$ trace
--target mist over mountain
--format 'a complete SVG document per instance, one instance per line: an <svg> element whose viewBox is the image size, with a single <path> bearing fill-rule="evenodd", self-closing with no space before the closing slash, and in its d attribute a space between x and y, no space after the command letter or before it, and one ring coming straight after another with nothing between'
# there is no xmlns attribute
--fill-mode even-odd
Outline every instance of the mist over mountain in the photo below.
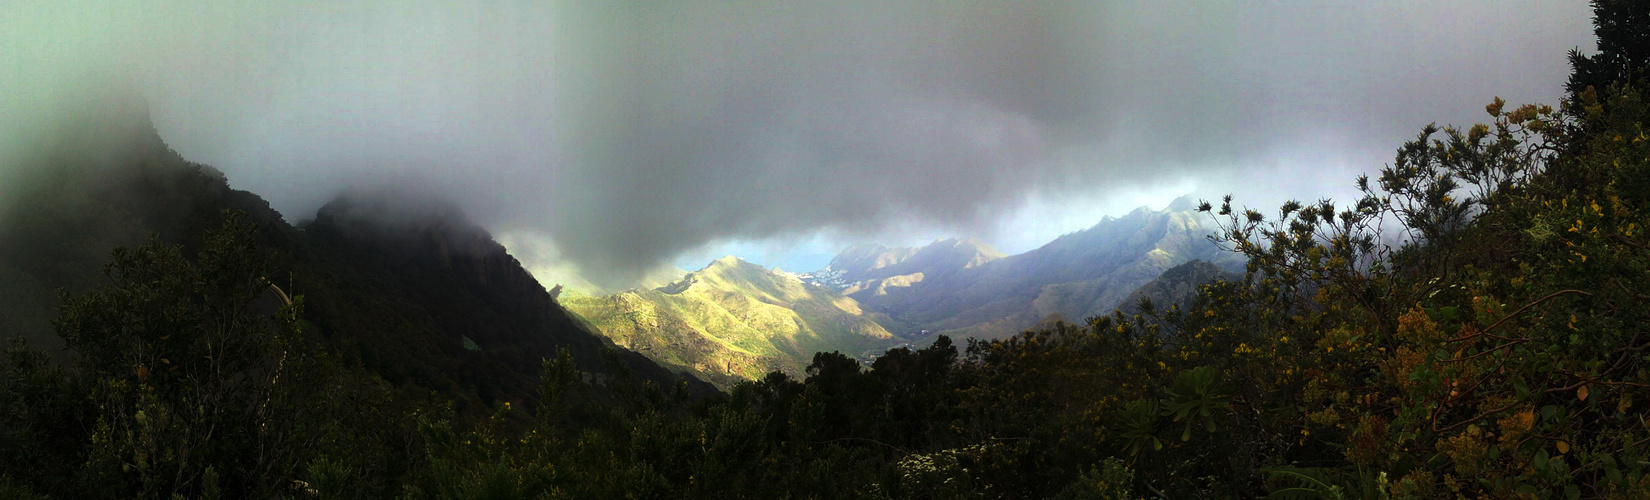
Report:
<svg viewBox="0 0 1650 500"><path fill-rule="evenodd" d="M247 212L252 220L266 225L265 238L280 239L278 228L286 226L280 215L256 195L230 188L222 171L186 160L158 137L143 99L134 94L111 91L86 95L76 107L64 110L64 114L41 124L47 137L30 150L15 154L0 202L0 332L20 335L56 354L62 343L51 331L60 290L77 294L106 281L101 272L113 246L137 246L152 236L171 244L198 244L199 232L220 223L219 211L226 208Z"/></svg>
<svg viewBox="0 0 1650 500"><path fill-rule="evenodd" d="M1566 50L1591 47L1583 2L1447 2L1427 8L1401 3L1328 4L1306 1L1211 5L1165 2L1041 2L1031 6L973 0L941 6L920 2L509 2L484 4L346 2L319 9L309 2L10 2L0 10L0 107L0 162L34 148L47 124L88 86L119 85L142 91L167 142L191 160L212 164L298 222L343 191L387 187L436 193L495 233L529 233L554 241L554 252L531 256L604 289L621 290L681 255L733 240L785 245L828 233L841 245L881 241L907 246L909 234L973 236L1017 252L1122 208L1099 201L1178 185L1212 198L1237 185L1253 186L1256 203L1349 194L1351 175L1388 161L1388 147L1429 121L1465 123L1477 115L1483 95L1528 102L1557 96ZM0 192L17 171L0 165Z"/></svg>
<svg viewBox="0 0 1650 500"><path fill-rule="evenodd" d="M960 269L971 268L1003 256L1001 252L974 238L948 238L920 247L887 247L880 245L861 245L848 248L832 259L826 268L802 275L805 281L835 288L847 295L853 295L862 291L877 289L886 285L903 286L894 283L907 283L948 274Z"/></svg>
<svg viewBox="0 0 1650 500"><path fill-rule="evenodd" d="M1206 238L1216 230L1212 217L1195 211L1195 199L1182 196L1159 212L1144 206L1122 217L1108 217L1088 229L1066 235L1031 251L1003 258L988 248L950 239L917 250L885 249L881 253L849 248L831 267L813 276L833 278L819 280L862 302L871 310L887 314L901 334L994 338L1011 335L1051 317L1079 321L1090 316L1107 314L1122 304L1126 297L1170 268L1194 260L1205 260L1232 270L1241 262L1235 254L1220 248ZM951 258L917 259L917 255L947 256Z"/></svg>
<svg viewBox="0 0 1650 500"><path fill-rule="evenodd" d="M316 340L396 387L414 391L431 391L458 402L461 411L476 412L505 401L535 401L541 363L565 348L581 372L605 375L618 368L663 387L673 386L678 377L636 353L616 352L611 363L603 358L613 344L579 326L504 247L452 205L411 193L359 192L337 198L295 227L256 194L231 188L226 177L217 169L185 160L157 135L142 101L131 94L88 103L80 121L67 121L49 151L28 165L0 214L0 333L18 336L62 361L73 357L53 330L60 289L74 295L110 282L102 272L114 246L133 247L151 239L181 247L190 255L206 245L201 235L224 222L227 210L242 212L255 225L258 251L268 253L279 273L264 278L291 295L306 297L303 316ZM690 391L703 396L715 389L688 378Z"/></svg>

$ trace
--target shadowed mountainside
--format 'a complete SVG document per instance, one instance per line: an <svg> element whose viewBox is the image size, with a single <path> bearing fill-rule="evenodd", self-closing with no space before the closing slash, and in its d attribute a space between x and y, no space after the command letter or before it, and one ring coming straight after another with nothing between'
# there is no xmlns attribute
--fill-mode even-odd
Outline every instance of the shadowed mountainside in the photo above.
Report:
<svg viewBox="0 0 1650 500"><path fill-rule="evenodd" d="M304 319L330 347L404 389L432 390L459 402L460 409L480 410L497 402L534 400L541 360L567 348L581 371L597 379L618 369L659 386L672 387L679 378L640 355L625 351L603 356L612 344L580 327L505 249L455 211L410 207L362 197L339 199L320 210L313 221L298 229L289 225L256 194L232 189L220 171L183 159L156 134L140 101L117 98L97 105L109 111L64 127L57 140L27 165L29 181L0 213L0 329L64 360L69 359L51 326L59 288L74 294L104 282L101 271L112 247L137 245L151 236L193 252L203 229L221 224L224 209L246 212L259 227L259 246L272 253L283 276L270 276L270 281L305 299ZM690 391L701 395L715 392L707 383L689 380Z"/></svg>

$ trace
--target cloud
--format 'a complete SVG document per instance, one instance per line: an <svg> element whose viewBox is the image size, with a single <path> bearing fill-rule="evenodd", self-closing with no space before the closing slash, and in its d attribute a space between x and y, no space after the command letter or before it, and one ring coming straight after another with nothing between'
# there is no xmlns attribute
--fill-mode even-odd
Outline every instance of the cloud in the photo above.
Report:
<svg viewBox="0 0 1650 500"><path fill-rule="evenodd" d="M2 18L0 62L29 69L70 59L84 67L114 67L139 75L161 132L184 156L221 167L235 185L264 195L290 218L302 219L343 189L413 186L441 195L495 229L553 239L554 259L598 286L625 287L670 258L714 242L806 239L822 232L868 238L926 228L964 234L1004 233L1003 221L1037 217L1027 207L1059 214L1051 199L1098 207L1118 189L1186 182L1273 197L1350 181L1355 171L1375 168L1426 122L1469 123L1490 98L1553 101L1567 72L1563 52L1591 44L1587 7L1538 1L1331 3L1300 1L1252 2L832 2L781 0L650 2L273 2L25 4Z"/></svg>

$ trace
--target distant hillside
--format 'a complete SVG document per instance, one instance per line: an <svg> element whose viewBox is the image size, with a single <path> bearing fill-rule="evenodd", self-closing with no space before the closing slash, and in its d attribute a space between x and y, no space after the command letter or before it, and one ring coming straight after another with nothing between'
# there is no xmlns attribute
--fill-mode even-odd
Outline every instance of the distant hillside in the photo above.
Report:
<svg viewBox="0 0 1650 500"><path fill-rule="evenodd" d="M306 298L304 312L310 331L337 353L413 393L434 391L468 411L481 411L497 402L534 400L541 360L567 348L580 370L592 375L608 373L611 365L602 353L613 345L580 327L502 246L455 211L390 205L377 198L345 198L327 205L303 228L294 228L255 194L230 188L222 172L184 160L159 138L139 102L115 100L97 105L108 111L63 128L58 141L25 166L32 181L0 210L0 334L22 334L31 344L68 360L50 326L59 287L73 293L107 282L100 272L114 245L138 245L154 235L164 242L196 249L202 229L218 226L225 208L247 212L260 226L260 246L273 254L280 274L269 280ZM673 385L678 377L636 353L618 352L613 360L637 378L663 386ZM694 379L689 388L703 395L715 389Z"/></svg>
<svg viewBox="0 0 1650 500"><path fill-rule="evenodd" d="M802 279L811 283L832 288L850 294L860 291L876 289L883 285L877 281L903 278L906 282L919 281L924 277L932 277L953 272L958 269L971 268L1005 255L974 238L940 240L922 247L888 247L880 245L860 245L848 248L835 257L824 269L801 275Z"/></svg>
<svg viewBox="0 0 1650 500"><path fill-rule="evenodd" d="M1192 198L1182 197L1160 212L1143 207L1121 217L1107 217L1089 229L1066 235L1035 250L1007 257L969 261L967 265L932 266L925 269L920 280L911 275L895 284L890 277L872 287L864 284L843 289L871 309L888 315L903 333L931 336L946 334L958 337L1002 338L1051 318L1080 319L1113 311L1131 293L1175 265L1198 259L1233 268L1239 260L1236 255L1219 249L1205 237L1215 229L1207 215L1195 212ZM891 270L912 257L881 267Z"/></svg>
<svg viewBox="0 0 1650 500"><path fill-rule="evenodd" d="M861 301L876 300L879 296L902 293L925 280L943 279L960 270L973 268L1001 257L1005 255L979 240L954 238L940 240L926 246L915 248L908 247L858 246L849 248L840 254L824 269L801 276L804 281L831 288Z"/></svg>
<svg viewBox="0 0 1650 500"><path fill-rule="evenodd" d="M854 357L868 358L897 343L896 338L855 300L826 288L731 257L723 258L668 285L651 290L637 289L600 297L565 291L558 297L561 304L588 322L618 345L643 353L667 366L693 374L726 387L739 380L758 378L776 368L798 376L817 352L839 351Z"/></svg>

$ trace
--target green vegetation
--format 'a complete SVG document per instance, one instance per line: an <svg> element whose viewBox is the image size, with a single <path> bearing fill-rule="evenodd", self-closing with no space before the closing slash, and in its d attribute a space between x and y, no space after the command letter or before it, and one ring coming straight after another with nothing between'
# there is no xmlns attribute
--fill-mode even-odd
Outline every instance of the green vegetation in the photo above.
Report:
<svg viewBox="0 0 1650 500"><path fill-rule="evenodd" d="M650 290L634 290L598 297L571 292L561 294L557 301L620 346L646 354L659 363L712 382L725 389L740 381L759 379L768 371L779 370L798 377L815 352L878 353L895 343L895 338L852 298L728 256L661 288Z"/></svg>
<svg viewBox="0 0 1650 500"><path fill-rule="evenodd" d="M867 367L840 353L815 353L802 378L775 372L717 396L696 398L682 385L664 386L634 372L610 350L601 377L592 376L570 350L541 358L532 402L478 399L487 411L453 412L444 397L414 397L312 333L300 308L320 307L323 286L285 306L269 297L264 247L232 216L190 253L157 242L114 253L109 286L67 299L55 325L79 361L60 367L16 341L0 385L0 497L102 497L705 498L1650 498L1650 430L1642 407L1650 400L1650 233L1650 83L1642 71L1650 61L1644 2L1596 2L1602 54L1577 57L1577 84L1560 106L1488 104L1490 123L1462 129L1428 127L1376 176L1357 180L1364 195L1350 205L1289 202L1274 217L1225 202L1199 207L1222 220L1220 239L1248 260L1243 277L1204 285L1185 305L1138 304L1138 314L1118 313L958 349L944 336L923 350L893 349ZM1375 228L1384 223L1408 233L1408 243L1386 246ZM494 342L477 334L479 353L495 352ZM470 354L453 335L450 350Z"/></svg>

